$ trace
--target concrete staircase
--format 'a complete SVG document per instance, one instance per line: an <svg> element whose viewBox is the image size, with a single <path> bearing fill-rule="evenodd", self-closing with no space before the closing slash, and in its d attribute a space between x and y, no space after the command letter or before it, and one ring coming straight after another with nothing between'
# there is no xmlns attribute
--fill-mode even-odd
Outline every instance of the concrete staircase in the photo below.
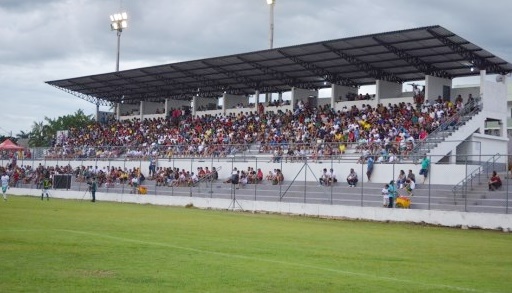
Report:
<svg viewBox="0 0 512 293"><path fill-rule="evenodd" d="M510 213L512 210L512 197L508 196L509 191L512 191L512 180L508 179L506 171L498 172L503 184L501 188L495 191L490 191L488 188L488 181L491 175L491 172L484 171L474 175L464 186L456 189L454 187L453 198L453 204L464 207L463 211L472 212L477 212L482 211L494 213ZM508 203L508 211L507 208L507 201Z"/></svg>
<svg viewBox="0 0 512 293"><path fill-rule="evenodd" d="M471 111L469 108L464 108L461 113L451 117L443 123L422 142L418 142L413 150L411 157L418 159L423 157L426 154L431 157L431 163L437 163L458 146L463 141L469 137L483 125L485 118L481 111L478 107Z"/></svg>

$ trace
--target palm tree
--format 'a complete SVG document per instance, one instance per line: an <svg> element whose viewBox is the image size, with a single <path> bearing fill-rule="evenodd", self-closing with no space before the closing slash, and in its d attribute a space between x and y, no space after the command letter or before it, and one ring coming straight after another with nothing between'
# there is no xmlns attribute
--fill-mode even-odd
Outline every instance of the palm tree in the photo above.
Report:
<svg viewBox="0 0 512 293"><path fill-rule="evenodd" d="M20 131L20 133L16 134L16 138L19 139L25 139L29 138L29 134L31 133L27 133L24 131Z"/></svg>

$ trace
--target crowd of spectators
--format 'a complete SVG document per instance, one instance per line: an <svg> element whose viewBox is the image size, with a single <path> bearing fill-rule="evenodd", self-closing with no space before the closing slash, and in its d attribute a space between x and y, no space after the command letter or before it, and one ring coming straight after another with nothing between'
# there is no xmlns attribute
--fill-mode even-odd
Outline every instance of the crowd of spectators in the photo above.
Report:
<svg viewBox="0 0 512 293"><path fill-rule="evenodd" d="M350 149L366 158L369 154L377 157L376 162L392 162L409 155L417 142L425 139L427 135L463 108L458 101L454 103L439 98L431 103L426 99L419 108L409 103L389 104L379 104L376 108L366 104L361 107L354 106L337 111L327 105L315 107L301 101L296 104L293 110L264 111L260 104L255 112L240 112L236 114L191 116L174 110L172 116L167 118L136 119L120 121L112 120L105 124L97 123L71 129L66 137L58 139L53 147L47 151L46 158L147 158L151 156L162 158L185 157L223 157L247 150L251 144L259 144L259 152L271 156L273 162L310 160L315 161L325 158L338 157Z"/></svg>

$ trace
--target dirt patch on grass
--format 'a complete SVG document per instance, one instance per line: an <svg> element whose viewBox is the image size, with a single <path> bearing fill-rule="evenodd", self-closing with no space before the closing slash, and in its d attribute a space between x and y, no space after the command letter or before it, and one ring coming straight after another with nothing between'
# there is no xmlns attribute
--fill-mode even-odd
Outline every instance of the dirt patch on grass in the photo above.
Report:
<svg viewBox="0 0 512 293"><path fill-rule="evenodd" d="M90 278L88 277L105 278L112 278L116 276L116 272L115 271L107 270L79 270L81 269L77 270L69 271L68 274L69 275L77 277L85 277Z"/></svg>

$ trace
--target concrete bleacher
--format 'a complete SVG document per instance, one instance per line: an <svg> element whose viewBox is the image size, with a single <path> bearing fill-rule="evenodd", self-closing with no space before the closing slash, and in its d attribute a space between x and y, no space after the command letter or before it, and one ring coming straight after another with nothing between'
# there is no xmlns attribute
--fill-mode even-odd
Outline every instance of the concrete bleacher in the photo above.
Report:
<svg viewBox="0 0 512 293"><path fill-rule="evenodd" d="M273 185L265 180L260 184L248 184L237 189L237 185L225 183L220 179L212 181L202 181L193 186L172 187L162 186L156 186L155 181L147 180L143 184L147 189L147 195L134 193L138 196L154 195L161 196L210 198L225 199L233 199L234 197L238 200L276 202L364 207L383 207L383 198L381 194L383 183L359 182L356 188L349 187L347 183L342 181L329 186L322 186L316 182L292 181L288 180L279 185ZM507 191L512 188L512 182L504 181L504 185L500 190L492 192L487 190L486 181L469 193L465 197L455 196L452 190L453 185L437 184L423 184L420 179L411 201L411 209L424 210L435 210L484 213L507 213L506 206L512 207L512 198L507 198ZM125 183L98 187L97 196L101 201L101 194L134 194L133 188ZM87 191L88 185L83 182L78 182L73 179L71 190L82 192L84 197L88 197ZM20 184L17 188L38 189L35 184ZM399 195L406 195L406 190L399 190Z"/></svg>

